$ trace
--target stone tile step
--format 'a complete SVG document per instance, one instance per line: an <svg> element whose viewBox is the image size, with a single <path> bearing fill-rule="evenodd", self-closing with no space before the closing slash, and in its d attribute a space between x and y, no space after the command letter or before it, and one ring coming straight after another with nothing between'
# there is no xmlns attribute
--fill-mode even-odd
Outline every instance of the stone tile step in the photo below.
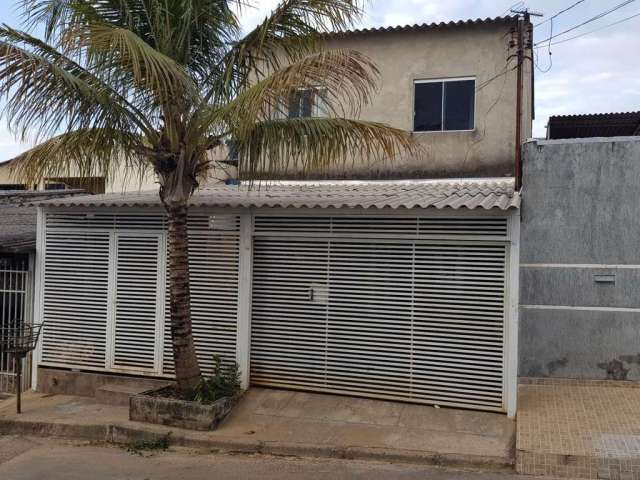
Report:
<svg viewBox="0 0 640 480"><path fill-rule="evenodd" d="M140 382L138 383L116 384L106 384L96 389L95 398L97 402L108 405L121 406L129 406L129 398L134 395L140 394L148 390L162 388L162 385L157 383ZM167 381L166 386L171 385Z"/></svg>
<svg viewBox="0 0 640 480"><path fill-rule="evenodd" d="M640 456L617 457L593 456L531 452L516 450L516 472L523 475L532 475L554 479L588 479L611 480L640 480Z"/></svg>

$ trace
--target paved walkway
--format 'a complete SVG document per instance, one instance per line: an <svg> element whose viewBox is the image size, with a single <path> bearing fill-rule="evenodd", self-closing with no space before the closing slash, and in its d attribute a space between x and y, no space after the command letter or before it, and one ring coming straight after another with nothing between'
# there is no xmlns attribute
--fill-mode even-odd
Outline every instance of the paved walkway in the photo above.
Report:
<svg viewBox="0 0 640 480"><path fill-rule="evenodd" d="M595 381L570 384L521 385L519 392L518 430L517 437L517 471L522 473L560 477L635 480L640 480L640 388L636 385L619 382Z"/></svg>
<svg viewBox="0 0 640 480"><path fill-rule="evenodd" d="M228 480L324 480L328 478L335 480L514 480L521 477L508 474L453 470L427 466L346 460L287 458L258 455L236 455L202 454L184 449L171 448L168 452L134 454L122 448L81 444L70 442L17 437L0 437L0 478L6 480L177 480L223 479Z"/></svg>
<svg viewBox="0 0 640 480"><path fill-rule="evenodd" d="M128 421L128 407L103 406L90 398L35 394L25 395L22 416L16 416L12 406L0 407L0 432L10 433L59 435L70 437L121 442L144 433L163 434L170 430L178 444L196 447L308 456L398 460L424 463L478 465L503 468L512 464L515 441L515 424L504 415L433 407L339 396L253 388L247 392L239 405L215 432L197 432Z"/></svg>

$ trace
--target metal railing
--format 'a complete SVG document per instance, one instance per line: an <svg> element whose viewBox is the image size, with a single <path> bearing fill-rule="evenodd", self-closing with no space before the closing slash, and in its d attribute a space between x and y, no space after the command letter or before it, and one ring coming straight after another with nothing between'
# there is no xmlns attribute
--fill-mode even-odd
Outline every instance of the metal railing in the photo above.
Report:
<svg viewBox="0 0 640 480"><path fill-rule="evenodd" d="M29 321L29 314L30 306L28 302L30 297L29 264L28 256L19 254L0 254L0 331L20 327ZM0 392L15 393L17 376L17 358L3 348L0 351ZM21 381L21 390L24 391L30 388L30 375L23 375ZM28 356L23 367L25 372L30 371L30 356Z"/></svg>

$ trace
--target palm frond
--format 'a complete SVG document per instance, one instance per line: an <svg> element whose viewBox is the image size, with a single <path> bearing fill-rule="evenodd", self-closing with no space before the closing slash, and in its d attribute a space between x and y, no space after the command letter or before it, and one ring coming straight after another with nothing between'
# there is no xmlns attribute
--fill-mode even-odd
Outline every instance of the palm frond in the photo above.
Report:
<svg viewBox="0 0 640 480"><path fill-rule="evenodd" d="M91 23L76 30L67 31L64 41L66 49L86 54L87 62L96 68L100 68L107 76L105 80L117 83L126 82L129 76L136 88L152 93L159 105L171 103L178 97L196 96L197 88L184 67L151 46L133 31L126 28L113 26L105 23Z"/></svg>
<svg viewBox="0 0 640 480"><path fill-rule="evenodd" d="M151 0L19 0L19 5L24 14L24 22L27 27L44 27L44 37L47 42L54 42L66 30L76 28L80 25L92 22L103 22L122 27L135 28L137 32L145 31L150 34L149 16L151 8L160 7L159 1Z"/></svg>
<svg viewBox="0 0 640 480"><path fill-rule="evenodd" d="M0 30L0 94L8 97L4 112L14 130L25 138L27 131L36 133L35 140L47 138L65 129L105 128L151 132L152 128L130 103L106 83L71 59L43 42L25 33L3 26Z"/></svg>
<svg viewBox="0 0 640 480"><path fill-rule="evenodd" d="M153 172L152 164L144 158L146 148L141 137L125 132L108 129L87 129L73 131L54 137L34 147L11 160L12 175L27 183L36 183L46 177L103 177L108 180L123 172L128 176L134 176L141 179Z"/></svg>
<svg viewBox="0 0 640 480"><path fill-rule="evenodd" d="M289 63L318 50L320 35L327 32L343 30L353 25L362 15L362 0L283 0L273 12L261 23L232 46L223 59L217 71L225 72L217 77L210 90L205 95L206 99L222 93L230 88L236 93L250 82L252 78L260 78Z"/></svg>
<svg viewBox="0 0 640 480"><path fill-rule="evenodd" d="M236 98L219 108L211 107L208 112L197 118L190 128L194 131L209 131L209 125L223 122L231 126L236 132L250 130L256 122L275 118L286 106L293 92L299 89L318 89L322 91L322 100L332 117L357 117L362 106L369 103L375 91L379 73L376 67L367 56L355 50L335 49L321 51L298 60L274 72L270 76L243 90Z"/></svg>
<svg viewBox="0 0 640 480"><path fill-rule="evenodd" d="M257 123L251 131L242 136L234 136L234 146L239 152L239 173L241 179L272 178L293 173L300 175L324 173L333 166L344 166L351 162L391 162L402 152L416 153L418 148L411 135L405 131L374 122L336 118L296 118L283 120L271 120Z"/></svg>

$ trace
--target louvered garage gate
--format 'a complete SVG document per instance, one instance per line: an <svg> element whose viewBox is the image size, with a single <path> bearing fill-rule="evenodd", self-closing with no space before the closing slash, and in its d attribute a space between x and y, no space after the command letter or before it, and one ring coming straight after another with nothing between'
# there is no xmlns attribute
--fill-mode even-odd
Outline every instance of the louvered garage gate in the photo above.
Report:
<svg viewBox="0 0 640 480"><path fill-rule="evenodd" d="M45 323L38 365L157 376L171 375L173 371L168 306L166 257L167 253L164 214L158 213L47 212L45 218L44 249L44 269L41 274L40 317ZM237 320L239 245L239 217L235 215L194 214L189 219L190 257L193 330L200 362L205 372L211 371L216 354L228 362L235 361Z"/></svg>
<svg viewBox="0 0 640 480"><path fill-rule="evenodd" d="M505 410L505 318L507 278L508 220L502 217L347 217L277 217L257 216L255 222L251 351L251 380L253 384L349 394L500 411Z"/></svg>

